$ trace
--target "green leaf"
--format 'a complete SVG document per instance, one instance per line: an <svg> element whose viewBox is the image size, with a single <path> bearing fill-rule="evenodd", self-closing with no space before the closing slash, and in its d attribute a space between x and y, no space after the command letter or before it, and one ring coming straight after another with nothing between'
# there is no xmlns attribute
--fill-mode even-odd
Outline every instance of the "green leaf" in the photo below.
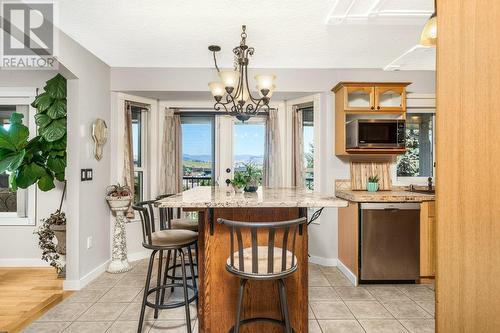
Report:
<svg viewBox="0 0 500 333"><path fill-rule="evenodd" d="M45 173L38 181L38 186L40 190L45 192L55 188L54 179L54 177L50 174L46 172Z"/></svg>
<svg viewBox="0 0 500 333"><path fill-rule="evenodd" d="M24 117L24 115L20 113L18 113L14 112L16 113L12 113L10 117L10 123L13 124L22 124L22 120Z"/></svg>
<svg viewBox="0 0 500 333"><path fill-rule="evenodd" d="M26 188L32 185L46 173L45 169L39 165L35 163L31 163L24 166L19 170L16 181L18 187L22 188Z"/></svg>
<svg viewBox="0 0 500 333"><path fill-rule="evenodd" d="M47 113L48 116L53 119L57 119L66 116L66 99L56 99L53 104L48 108Z"/></svg>
<svg viewBox="0 0 500 333"><path fill-rule="evenodd" d="M57 174L58 173L64 172L64 171L66 167L66 158L64 157L49 157L47 161L47 167L53 172Z"/></svg>
<svg viewBox="0 0 500 333"><path fill-rule="evenodd" d="M9 165L6 168L7 172L8 171L12 172L17 170L23 161L24 158L26 154L26 152L25 150L21 150L17 155L13 155ZM4 171L6 170L4 170L2 170L2 166L0 166L0 173ZM4 162L5 161L1 161L0 164L3 164Z"/></svg>
<svg viewBox="0 0 500 333"><path fill-rule="evenodd" d="M67 136L65 135L60 139L53 142L48 142L43 145L49 150L66 151L67 141Z"/></svg>
<svg viewBox="0 0 500 333"><path fill-rule="evenodd" d="M65 173L64 171L60 173L56 173L55 176L55 178L59 181L63 182L65 179Z"/></svg>
<svg viewBox="0 0 500 333"><path fill-rule="evenodd" d="M11 124L11 125L8 131L9 133L10 139L12 144L14 144L17 150L24 148L27 144L27 140L29 136L29 129L25 125L16 123L17 124Z"/></svg>
<svg viewBox="0 0 500 333"><path fill-rule="evenodd" d="M9 174L9 186L11 190L12 191L16 192L18 188L16 180L17 172L16 172Z"/></svg>
<svg viewBox="0 0 500 333"><path fill-rule="evenodd" d="M9 133L5 128L1 127L0 128L0 148L12 151L16 151L16 147L15 144L12 143L11 140Z"/></svg>
<svg viewBox="0 0 500 333"><path fill-rule="evenodd" d="M44 139L49 142L52 142L62 138L66 133L66 119L62 118L63 119L58 119L53 121L50 125L46 127L41 130L41 134Z"/></svg>
<svg viewBox="0 0 500 333"><path fill-rule="evenodd" d="M45 126L49 125L52 120L53 119L46 114L44 113L39 113L34 116L35 118L36 125L42 128L47 127Z"/></svg>
<svg viewBox="0 0 500 333"><path fill-rule="evenodd" d="M50 107L53 102L54 98L49 94L45 92L36 97L34 101L31 105L35 108L40 112L44 112L45 111Z"/></svg>
<svg viewBox="0 0 500 333"><path fill-rule="evenodd" d="M55 77L47 81L44 90L54 98L60 99L66 97L66 80L62 75L58 74Z"/></svg>
<svg viewBox="0 0 500 333"><path fill-rule="evenodd" d="M15 154L5 157L1 160L0 161L0 174L4 172L9 169L9 167L14 159L15 159L17 155L13 155Z"/></svg>

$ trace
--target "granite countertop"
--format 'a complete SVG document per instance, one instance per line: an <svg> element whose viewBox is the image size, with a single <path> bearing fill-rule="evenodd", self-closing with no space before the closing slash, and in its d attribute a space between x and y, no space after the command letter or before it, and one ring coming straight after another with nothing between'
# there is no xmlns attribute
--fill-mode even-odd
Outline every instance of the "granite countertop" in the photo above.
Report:
<svg viewBox="0 0 500 333"><path fill-rule="evenodd" d="M236 193L230 188L200 186L158 201L157 205L161 207L200 208L204 208L261 207L305 207L309 208L332 207L346 207L348 203L344 200L338 198L332 195L322 195L308 190L295 188L261 188L255 193Z"/></svg>
<svg viewBox="0 0 500 333"><path fill-rule="evenodd" d="M426 194L414 192L410 192L400 188L392 190L388 191L367 192L369 191L355 191L348 189L336 189L336 197L346 200L356 202L412 202L435 201L435 194Z"/></svg>

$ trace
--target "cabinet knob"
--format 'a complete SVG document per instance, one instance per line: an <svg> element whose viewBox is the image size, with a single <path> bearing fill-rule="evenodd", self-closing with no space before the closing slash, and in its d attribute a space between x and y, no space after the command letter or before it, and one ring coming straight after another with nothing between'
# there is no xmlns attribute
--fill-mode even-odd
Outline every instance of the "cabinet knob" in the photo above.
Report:
<svg viewBox="0 0 500 333"><path fill-rule="evenodd" d="M375 109L373 105L371 108L371 110L374 110Z"/></svg>
<svg viewBox="0 0 500 333"><path fill-rule="evenodd" d="M377 110L380 110L380 106L377 106Z"/></svg>

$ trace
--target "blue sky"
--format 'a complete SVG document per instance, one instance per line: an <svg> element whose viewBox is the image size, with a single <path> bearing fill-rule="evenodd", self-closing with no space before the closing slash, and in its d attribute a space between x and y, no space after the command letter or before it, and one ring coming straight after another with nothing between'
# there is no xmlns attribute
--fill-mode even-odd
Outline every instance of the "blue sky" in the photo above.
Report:
<svg viewBox="0 0 500 333"><path fill-rule="evenodd" d="M182 124L182 144L183 154L196 155L212 155L212 133L211 124L206 123L204 124Z"/></svg>
<svg viewBox="0 0 500 333"><path fill-rule="evenodd" d="M265 131L265 124L246 124L236 123L234 127L234 134L235 138L234 153L236 155L245 155L264 156Z"/></svg>

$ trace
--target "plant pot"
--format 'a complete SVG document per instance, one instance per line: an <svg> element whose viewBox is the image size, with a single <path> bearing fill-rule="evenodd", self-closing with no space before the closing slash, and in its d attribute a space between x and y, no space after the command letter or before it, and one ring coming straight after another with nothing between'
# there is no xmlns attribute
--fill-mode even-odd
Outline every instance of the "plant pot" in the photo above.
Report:
<svg viewBox="0 0 500 333"><path fill-rule="evenodd" d="M52 231L53 231L55 236L57 240L56 250L58 254L63 255L67 254L66 253L66 225L57 225L53 224L49 226Z"/></svg>
<svg viewBox="0 0 500 333"><path fill-rule="evenodd" d="M367 185L367 191L370 192L377 192L379 188L379 184L375 182L368 182Z"/></svg>
<svg viewBox="0 0 500 333"><path fill-rule="evenodd" d="M111 210L122 210L128 207L132 200L132 196L120 197L107 196L106 199L109 205Z"/></svg>
<svg viewBox="0 0 500 333"><path fill-rule="evenodd" d="M245 186L244 191L246 192L253 193L257 191L258 190L258 186L252 186L248 185L250 186Z"/></svg>
<svg viewBox="0 0 500 333"><path fill-rule="evenodd" d="M238 187L234 185L233 186L234 192L237 193L242 193L244 188L242 187Z"/></svg>

